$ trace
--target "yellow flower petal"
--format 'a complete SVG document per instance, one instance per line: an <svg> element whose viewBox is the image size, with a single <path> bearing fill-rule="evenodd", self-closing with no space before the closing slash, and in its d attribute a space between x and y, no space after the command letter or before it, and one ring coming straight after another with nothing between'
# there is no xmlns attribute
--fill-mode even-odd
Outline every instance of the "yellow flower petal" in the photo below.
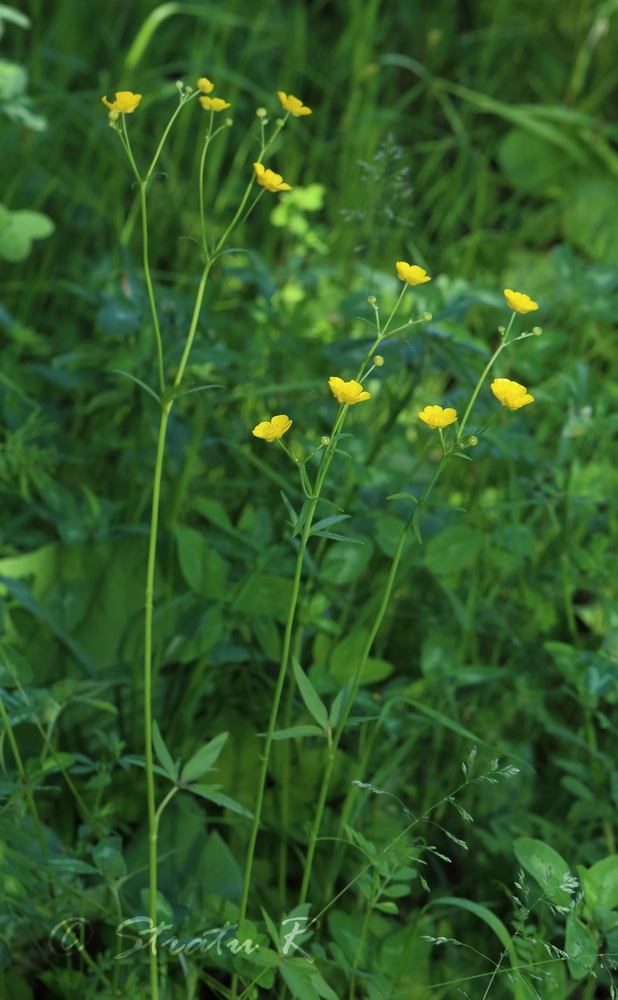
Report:
<svg viewBox="0 0 618 1000"><path fill-rule="evenodd" d="M122 113L131 113L137 108L143 95L130 92L115 92L115 102L109 102L106 97L102 97L102 101L108 109Z"/></svg>
<svg viewBox="0 0 618 1000"><path fill-rule="evenodd" d="M253 164L257 182L267 190L274 193L279 192L292 190L292 186L282 181L282 176L269 169L265 169L262 163L257 162Z"/></svg>
<svg viewBox="0 0 618 1000"><path fill-rule="evenodd" d="M293 421L286 415L278 415L272 417L271 421L264 421L260 423L252 430L252 434L257 437L265 440L271 442L282 437L292 425Z"/></svg>
<svg viewBox="0 0 618 1000"><path fill-rule="evenodd" d="M534 301L526 294L513 291L509 289L504 289L504 293L507 303L511 309L520 314L524 314L538 309L538 304Z"/></svg>
<svg viewBox="0 0 618 1000"><path fill-rule="evenodd" d="M534 401L534 397L527 393L526 387L514 381L504 378L497 378L492 382L490 387L494 395L502 405L507 407L513 411L531 403Z"/></svg>
<svg viewBox="0 0 618 1000"><path fill-rule="evenodd" d="M284 92L277 92L283 108L293 116L296 117L312 114L312 110L309 108L303 105L302 101L292 95L288 95Z"/></svg>
<svg viewBox="0 0 618 1000"><path fill-rule="evenodd" d="M453 408L443 408L438 405L428 405L424 409L418 413L419 418L432 428L443 428L454 422L457 418L457 411Z"/></svg>
<svg viewBox="0 0 618 1000"><path fill-rule="evenodd" d="M204 94L208 94L214 89L214 85L207 77L201 77L197 82L198 89Z"/></svg>
<svg viewBox="0 0 618 1000"><path fill-rule="evenodd" d="M213 111L214 112L218 112L231 106L231 104L219 98L211 98L207 96L202 96L197 99L204 109Z"/></svg>
<svg viewBox="0 0 618 1000"><path fill-rule="evenodd" d="M398 277L409 284L411 287L431 280L431 278L423 268L415 265L411 265L406 262L401 261L396 263L396 269Z"/></svg>
<svg viewBox="0 0 618 1000"><path fill-rule="evenodd" d="M362 385L355 380L351 380L347 382L338 377L330 377L328 385L339 403L344 403L352 405L371 398L371 394L363 389Z"/></svg>

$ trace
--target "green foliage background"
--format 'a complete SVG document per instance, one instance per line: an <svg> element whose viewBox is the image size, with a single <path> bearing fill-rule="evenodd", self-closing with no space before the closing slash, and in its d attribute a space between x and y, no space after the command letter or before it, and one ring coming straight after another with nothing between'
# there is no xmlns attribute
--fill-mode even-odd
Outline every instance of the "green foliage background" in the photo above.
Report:
<svg viewBox="0 0 618 1000"><path fill-rule="evenodd" d="M369 294L388 315L399 291L395 260L419 262L434 279L414 291L413 314L433 317L385 349L385 365L371 377L372 401L351 411L349 458L334 465L329 494L351 517L347 533L364 544L333 542L311 548L295 655L328 705L351 673L373 618L408 508L389 494L424 489L436 464L435 440L416 416L428 402L464 408L505 318L502 288L522 289L538 301L543 336L515 346L497 373L531 387L535 406L496 419L468 462L452 462L423 524L424 545L410 544L337 763L323 835L334 838L345 818L348 846L320 844L310 899L316 912L329 903L313 952L328 988L347 996L350 967L360 969L356 995L416 997L477 989L520 998L540 974L542 997L607 996L618 946L616 704L618 665L615 324L618 319L616 62L617 2L345 2L109 3L103 7L31 0L16 18L2 9L0 208L0 406L0 593L3 697L45 828L51 859L42 862L10 743L2 743L0 997L107 997L101 976L113 975L118 916L144 912L145 865L141 653L147 523L156 442L157 406L116 369L156 384L156 361L143 278L136 192L100 97L125 88L145 95L130 123L133 151L146 163L174 105L174 82L207 75L230 104L234 123L213 146L207 169L207 223L220 234L238 203L255 155L256 107L278 115L277 89L302 96L313 116L288 122L268 161L295 189L286 199L267 194L234 241L248 251L223 258L208 288L189 375L223 387L178 401L172 415L165 468L155 612L155 717L173 759L187 760L217 733L230 732L214 779L244 810L252 810L259 743L268 715L295 557L280 491L302 502L292 467L278 447L251 438L251 427L276 412L294 417L290 440L310 451L333 422L328 376L352 377L368 345ZM247 838L245 815L179 794L163 820L160 843L161 912L185 936L234 920ZM168 371L178 366L200 271L196 176L204 120L193 106L174 129L151 190L152 254ZM276 922L296 900L306 836L324 766L323 742L306 737L273 754L250 917L258 923L262 905ZM517 907L509 895L521 867L533 895L560 863L579 878L585 898L569 917L554 908L572 897L550 888L511 942ZM221 996L231 959L212 952L202 961L169 962L168 996ZM400 803L417 818L432 811L403 849L390 895L375 896L380 862L332 905L332 898L409 825ZM93 965L55 955L45 943L54 925L76 912L96 927ZM496 758L521 770L506 783L469 785L450 803L473 745L479 774ZM141 958L123 966L117 995L148 996ZM304 975L300 958L285 980L294 997L330 996ZM311 722L297 692L291 695L280 726ZM526 973L490 975L506 947ZM474 413L479 428L495 413L495 401L484 389ZM366 782L397 799L349 784Z"/></svg>

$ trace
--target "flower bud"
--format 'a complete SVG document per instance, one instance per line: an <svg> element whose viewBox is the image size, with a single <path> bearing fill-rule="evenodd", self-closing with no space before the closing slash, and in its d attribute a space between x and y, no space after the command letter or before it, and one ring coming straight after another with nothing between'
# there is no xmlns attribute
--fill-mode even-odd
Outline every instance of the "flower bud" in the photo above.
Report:
<svg viewBox="0 0 618 1000"><path fill-rule="evenodd" d="M475 435L469 435L467 439L467 444L470 446L476 446L478 443L478 437Z"/></svg>
<svg viewBox="0 0 618 1000"><path fill-rule="evenodd" d="M498 333L502 335L505 333L506 328L503 326L499 326L497 329Z"/></svg>
<svg viewBox="0 0 618 1000"><path fill-rule="evenodd" d="M227 118L224 123L225 126L227 127L231 127L233 124L233 120L229 118Z"/></svg>
<svg viewBox="0 0 618 1000"><path fill-rule="evenodd" d="M534 336L538 336L542 335L542 328L535 326L531 331Z"/></svg>
<svg viewBox="0 0 618 1000"><path fill-rule="evenodd" d="M185 89L185 93L187 96L191 94L193 92L193 88L191 86L187 86Z"/></svg>
<svg viewBox="0 0 618 1000"><path fill-rule="evenodd" d="M424 322L428 322L432 320L432 314L429 312L424 312L421 317Z"/></svg>
<svg viewBox="0 0 618 1000"><path fill-rule="evenodd" d="M384 363L384 359L381 355L377 355L373 357L372 362L376 367L381 367Z"/></svg>
<svg viewBox="0 0 618 1000"><path fill-rule="evenodd" d="M377 304L377 300L375 296L373 295L372 295L368 297L367 301L371 306L375 306Z"/></svg>
<svg viewBox="0 0 618 1000"><path fill-rule="evenodd" d="M110 122L110 124L118 120L120 116L119 112L115 110L111 110L110 112L109 110L108 118Z"/></svg>
<svg viewBox="0 0 618 1000"><path fill-rule="evenodd" d="M182 91L184 87L184 85L182 81L181 80L177 80L174 85L177 90Z"/></svg>
<svg viewBox="0 0 618 1000"><path fill-rule="evenodd" d="M326 447L330 442L330 437L325 435L320 438L320 445L324 447Z"/></svg>
<svg viewBox="0 0 618 1000"><path fill-rule="evenodd" d="M261 107L256 110L256 114L259 118L263 119L265 118L267 114L267 110L265 108Z"/></svg>
<svg viewBox="0 0 618 1000"><path fill-rule="evenodd" d="M284 125L285 124L284 120L279 118L280 119L276 119L275 124L277 128L277 129L281 129Z"/></svg>

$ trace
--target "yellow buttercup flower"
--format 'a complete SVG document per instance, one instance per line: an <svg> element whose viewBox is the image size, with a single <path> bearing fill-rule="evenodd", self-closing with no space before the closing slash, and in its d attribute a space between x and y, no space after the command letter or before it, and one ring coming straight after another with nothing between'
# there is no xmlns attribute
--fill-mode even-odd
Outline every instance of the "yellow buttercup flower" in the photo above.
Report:
<svg viewBox="0 0 618 1000"><path fill-rule="evenodd" d="M504 378L497 378L492 382L490 387L493 393L502 405L507 407L512 410L518 409L534 401L534 397L527 393L526 387L514 381Z"/></svg>
<svg viewBox="0 0 618 1000"><path fill-rule="evenodd" d="M431 278L423 268L415 265L411 265L406 262L401 261L396 263L396 269L398 277L402 280L406 282L412 287L431 280Z"/></svg>
<svg viewBox="0 0 618 1000"><path fill-rule="evenodd" d="M509 289L504 289L504 293L507 303L511 309L520 314L524 314L538 309L538 304L534 301L526 294L513 291Z"/></svg>
<svg viewBox="0 0 618 1000"><path fill-rule="evenodd" d="M340 377L330 377L328 385L339 403L344 403L351 405L371 398L371 394L363 389L362 385L353 379L345 383Z"/></svg>
<svg viewBox="0 0 618 1000"><path fill-rule="evenodd" d="M204 109L218 112L231 106L231 104L219 98L211 98L207 96L202 96L197 99Z"/></svg>
<svg viewBox="0 0 618 1000"><path fill-rule="evenodd" d="M284 92L277 92L283 108L293 116L296 117L312 114L312 110L304 105L301 100L292 95L288 95Z"/></svg>
<svg viewBox="0 0 618 1000"><path fill-rule="evenodd" d="M269 169L265 169L262 163L256 162L253 165L257 181L262 187L271 192L279 192L292 190L292 186L282 181L282 176Z"/></svg>
<svg viewBox="0 0 618 1000"><path fill-rule="evenodd" d="M443 428L454 422L457 418L457 411L453 408L443 408L438 405L428 405L424 409L418 413L419 418L432 428Z"/></svg>
<svg viewBox="0 0 618 1000"><path fill-rule="evenodd" d="M101 99L108 109L122 113L131 113L137 108L143 95L130 92L115 92L115 102L109 102L104 95Z"/></svg>
<svg viewBox="0 0 618 1000"><path fill-rule="evenodd" d="M209 94L214 88L214 84L207 78L203 77L197 80L197 85L198 89L204 94Z"/></svg>
<svg viewBox="0 0 618 1000"><path fill-rule="evenodd" d="M271 442L282 437L294 422L285 415L276 415L269 421L264 421L258 424L252 431L253 435Z"/></svg>

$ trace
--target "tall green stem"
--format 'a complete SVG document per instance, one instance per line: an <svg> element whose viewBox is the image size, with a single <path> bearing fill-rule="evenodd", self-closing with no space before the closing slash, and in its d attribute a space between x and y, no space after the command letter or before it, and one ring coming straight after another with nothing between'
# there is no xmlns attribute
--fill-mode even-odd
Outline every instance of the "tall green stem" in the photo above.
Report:
<svg viewBox="0 0 618 1000"><path fill-rule="evenodd" d="M166 433L171 403L163 407L159 429L153 488L146 580L144 644L144 734L146 770L147 804L149 847L149 915L151 928L157 926L157 828L152 731L152 629L154 599L154 583L160 496ZM158 967L156 949L150 948L149 954L151 993L152 1000L158 1000Z"/></svg>
<svg viewBox="0 0 618 1000"><path fill-rule="evenodd" d="M390 569L380 605L356 668L352 681L352 685L339 723L333 736L321 785L320 794L310 835L299 899L299 904L305 903L307 896L316 846L329 787L337 749L360 684L362 673L387 610L406 540L413 522L414 510L402 530ZM438 479L450 458L449 454L443 455L435 470L431 480L418 503L419 507L426 502Z"/></svg>

